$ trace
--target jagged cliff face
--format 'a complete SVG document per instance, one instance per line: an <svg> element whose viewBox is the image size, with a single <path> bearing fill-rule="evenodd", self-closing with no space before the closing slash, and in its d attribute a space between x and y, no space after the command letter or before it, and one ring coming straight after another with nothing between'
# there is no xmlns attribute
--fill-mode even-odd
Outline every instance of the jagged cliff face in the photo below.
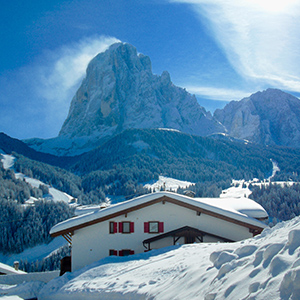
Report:
<svg viewBox="0 0 300 300"><path fill-rule="evenodd" d="M241 139L246 139L255 143L267 145L278 145L294 147L300 147L300 100L291 95L276 89L269 89L262 92L258 92L252 95L248 98L245 98L238 102L233 100L221 110L219 109L215 111L214 116L226 127L228 135Z"/></svg>
<svg viewBox="0 0 300 300"><path fill-rule="evenodd" d="M128 44L119 43L111 46L107 51L96 56L89 64L86 76L72 101L69 114L61 129L59 136L68 138L81 137L95 137L99 138L115 134L129 128L173 128L187 133L199 135L206 135L217 132L224 131L223 127L208 113L198 103L195 97L182 89L173 85L167 72L163 72L161 76L152 75L151 64L149 57L137 53L136 49Z"/></svg>

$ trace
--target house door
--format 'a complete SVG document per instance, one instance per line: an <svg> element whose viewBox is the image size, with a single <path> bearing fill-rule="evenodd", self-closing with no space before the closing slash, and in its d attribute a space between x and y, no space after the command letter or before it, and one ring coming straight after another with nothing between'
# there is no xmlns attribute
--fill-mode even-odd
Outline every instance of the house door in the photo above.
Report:
<svg viewBox="0 0 300 300"><path fill-rule="evenodd" d="M185 236L185 244L191 244L195 242L195 237L193 236Z"/></svg>

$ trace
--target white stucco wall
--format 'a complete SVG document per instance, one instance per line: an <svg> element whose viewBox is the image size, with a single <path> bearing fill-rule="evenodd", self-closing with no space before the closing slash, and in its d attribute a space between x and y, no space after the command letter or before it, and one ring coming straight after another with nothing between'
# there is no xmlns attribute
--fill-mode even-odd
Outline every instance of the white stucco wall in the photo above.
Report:
<svg viewBox="0 0 300 300"><path fill-rule="evenodd" d="M150 238L159 234L144 233L144 222L155 221L164 222L164 233L177 229L184 226L190 226L209 233L227 238L231 240L240 240L252 237L249 229L205 214L197 215L196 211L192 210L167 202L164 204L161 202L129 213L128 212L127 217L124 215L80 229L75 231L72 239L72 271L76 270L102 258L109 256L109 250L112 249L116 250L129 249L133 250L137 253L144 252L145 249L142 243L143 240ZM119 233L109 234L109 221L118 222L134 222L134 233L126 234ZM158 248L171 245L173 244L173 239L170 238L155 242L155 247ZM206 237L203 241L215 241L217 240ZM183 242L182 238L179 243Z"/></svg>

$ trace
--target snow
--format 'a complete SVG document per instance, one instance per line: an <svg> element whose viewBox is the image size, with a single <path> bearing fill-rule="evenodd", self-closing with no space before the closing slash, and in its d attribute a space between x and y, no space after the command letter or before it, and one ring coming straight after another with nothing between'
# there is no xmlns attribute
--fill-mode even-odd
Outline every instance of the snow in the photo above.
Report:
<svg viewBox="0 0 300 300"><path fill-rule="evenodd" d="M281 222L273 228L267 228L259 235L254 238L234 243L195 244L179 246L177 245L127 257L107 257L80 270L54 279L46 284L35 279L30 282L13 285L0 284L0 299L18 300L36 297L40 300L81 299L153 299L161 300L178 299L202 299L206 300L231 299L273 300L280 299L300 299L300 216L287 222ZM256 211L255 202L247 198L251 192L248 188L250 183L262 184L254 180L250 182L242 181L233 181L233 186L223 192L220 198L200 199L203 204L241 214L248 214L251 218L251 212L258 213L263 211ZM130 206L140 200L135 199L100 210L96 208L96 212L88 213L86 217L79 218L92 218L98 213L106 210L110 212L120 205ZM32 255L32 259L43 249L35 249L22 254L24 258ZM14 262L17 257L11 257L9 261ZM161 193L156 193L147 195L152 199L153 195ZM59 245L53 245L53 252ZM245 207L251 210L244 212ZM194 202L198 199L189 199ZM48 245L43 245L46 250ZM164 191L163 194L171 194ZM178 197L186 197L178 194Z"/></svg>
<svg viewBox="0 0 300 300"><path fill-rule="evenodd" d="M236 198L248 198L251 193L252 193L248 187L250 183L251 182L247 182L244 180L232 180L232 185L230 188L223 190L220 196L220 198L227 198L231 197ZM242 187L245 186L247 187Z"/></svg>
<svg viewBox="0 0 300 300"><path fill-rule="evenodd" d="M3 163L3 168L6 170L11 169L14 165L16 158L14 156L7 154L6 154L1 150L0 154L2 165Z"/></svg>
<svg viewBox="0 0 300 300"><path fill-rule="evenodd" d="M280 171L280 169L277 163L278 162L276 162L271 159L272 164L273 166L272 170L272 174L268 179L269 182L276 174L276 173Z"/></svg>
<svg viewBox="0 0 300 300"><path fill-rule="evenodd" d="M1 299L17 300L18 299L31 299L36 298L39 292L45 284L45 283L38 281L34 281L30 282L25 282L18 285L0 285L0 294ZM1 296L6 295L2 298Z"/></svg>
<svg viewBox="0 0 300 300"><path fill-rule="evenodd" d="M21 300L23 299L18 296L14 296L16 295L12 296L1 296L1 300Z"/></svg>
<svg viewBox="0 0 300 300"><path fill-rule="evenodd" d="M278 224L273 228L265 229L262 234L250 239L234 243L197 244L178 246L174 246L126 257L111 257L105 258L73 273L67 273L63 276L53 280L43 287L38 296L39 300L82 299L150 299L166 300L173 299L215 299L255 299L259 300L294 299L300 299L300 218L296 217L292 220Z"/></svg>
<svg viewBox="0 0 300 300"><path fill-rule="evenodd" d="M32 178L29 177L21 173L15 173L16 180L17 179L24 180L33 187L39 188L40 185L44 185L48 187L49 189L49 194L44 196L46 199L50 199L54 201L62 201L68 204L72 204L73 202L74 197L71 196L48 185L39 180ZM2 156L1 162L3 163L3 167L6 169L13 169L14 163L16 159L13 155L4 154L0 154L0 158ZM32 198L27 201L26 200L26 204L33 204L35 200L36 201L39 199L33 198Z"/></svg>
<svg viewBox="0 0 300 300"><path fill-rule="evenodd" d="M99 210L100 208L101 210L101 205L85 205L83 206L77 206L75 210L75 215L77 216L85 214L94 212Z"/></svg>
<svg viewBox="0 0 300 300"><path fill-rule="evenodd" d="M62 237L57 237L52 240L49 244L43 244L36 246L35 247L26 249L22 252L18 254L5 255L0 253L0 261L4 263L9 265L13 265L14 261L26 260L29 262L33 262L37 260L40 260L46 257L59 248L67 244L66 240Z"/></svg>
<svg viewBox="0 0 300 300"><path fill-rule="evenodd" d="M44 196L46 199L50 199L54 201L62 201L68 204L72 202L73 197L48 185L39 180L32 178L28 177L21 173L15 173L15 177L18 179L24 180L32 186L37 188L41 185L45 185L47 186L49 190L49 194Z"/></svg>
<svg viewBox="0 0 300 300"><path fill-rule="evenodd" d="M10 266L0 262L0 273L9 274L24 274L26 273L20 270L14 270L16 269Z"/></svg>
<svg viewBox="0 0 300 300"><path fill-rule="evenodd" d="M15 159L16 158L11 155L9 155L1 153L0 155L2 156L1 161L3 165L4 170L5 169L9 169L13 167Z"/></svg>
<svg viewBox="0 0 300 300"><path fill-rule="evenodd" d="M0 276L0 285L14 286L25 282L30 282L39 281L44 283L48 283L51 280L59 276L60 272L61 271L57 270L54 271L37 272L27 273L22 272L24 273L10 275Z"/></svg>
<svg viewBox="0 0 300 300"><path fill-rule="evenodd" d="M159 130L165 131L169 131L181 133L181 131L177 129L169 128L156 128Z"/></svg>
<svg viewBox="0 0 300 300"><path fill-rule="evenodd" d="M107 217L114 213L118 212L122 210L129 209L141 204L144 204L150 201L158 199L164 196L169 197L190 205L196 206L202 209L210 211L230 218L263 228L266 228L265 224L253 218L257 214L256 218L262 218L268 216L265 210L261 206L251 199L247 199L247 204L243 206L241 203L243 210L242 212L237 210L237 205L233 206L229 206L233 203L237 202L233 199L225 198L227 199L222 200L222 205L212 198L192 198L174 193L168 192L154 192L156 193L147 194L121 203L115 204L103 209L75 217L57 224L50 230L50 234L54 234L82 224L87 224L91 221L96 220L103 217ZM251 215L250 217L247 213Z"/></svg>
<svg viewBox="0 0 300 300"><path fill-rule="evenodd" d="M222 197L224 198L201 198L202 202L221 208L225 210L230 210L233 212L237 212L248 216L254 218L266 218L267 216L266 211L262 209L261 205L250 199L246 198L228 198Z"/></svg>
<svg viewBox="0 0 300 300"><path fill-rule="evenodd" d="M187 188L190 186L196 184L191 182L185 181L183 181L167 177L161 176L159 176L159 178L156 182L144 184L144 188L150 189L153 191L159 191L162 189L166 190L167 191L175 191L175 193L178 189L179 188Z"/></svg>

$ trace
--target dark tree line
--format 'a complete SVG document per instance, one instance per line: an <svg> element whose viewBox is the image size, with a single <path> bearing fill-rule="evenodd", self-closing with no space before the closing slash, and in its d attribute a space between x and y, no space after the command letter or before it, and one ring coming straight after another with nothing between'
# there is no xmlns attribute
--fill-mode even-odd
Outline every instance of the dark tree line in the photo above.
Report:
<svg viewBox="0 0 300 300"><path fill-rule="evenodd" d="M44 243L49 243L51 239L49 232L52 227L59 222L71 217L74 215L74 211L68 205L63 202L43 201L41 200L30 206L25 206L15 201L0 198L0 252L5 253L19 253L27 248L36 246L36 245Z"/></svg>
<svg viewBox="0 0 300 300"><path fill-rule="evenodd" d="M279 221L285 221L293 218L296 216L300 215L300 183L290 185L284 184L282 185L271 183L269 185L264 185L260 186L254 185L249 187L253 193L249 196L264 207L268 213L270 217L271 224L275 224Z"/></svg>
<svg viewBox="0 0 300 300"><path fill-rule="evenodd" d="M72 255L71 254L71 250L69 246L65 245L50 255L45 258L44 257L41 261L37 260L33 262L28 262L28 260L20 260L19 269L20 269L26 272L43 272L48 271L59 270L60 268L60 261L63 257Z"/></svg>

